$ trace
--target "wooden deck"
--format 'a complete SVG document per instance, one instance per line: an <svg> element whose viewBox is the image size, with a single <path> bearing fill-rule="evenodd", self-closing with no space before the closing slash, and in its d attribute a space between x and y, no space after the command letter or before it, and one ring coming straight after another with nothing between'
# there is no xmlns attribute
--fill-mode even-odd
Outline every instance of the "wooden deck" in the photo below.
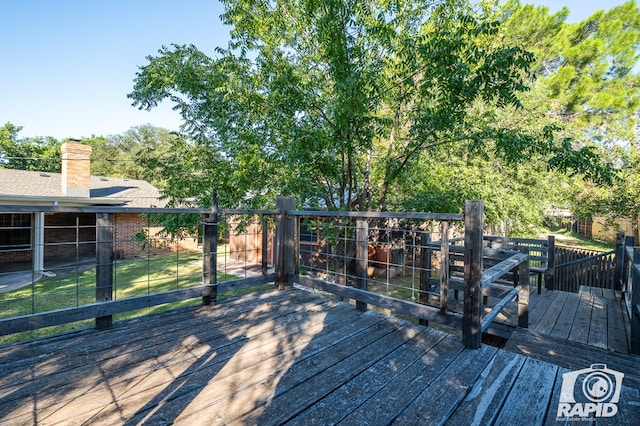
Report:
<svg viewBox="0 0 640 426"><path fill-rule="evenodd" d="M373 312L359 313L352 305L299 290L251 294L210 307L187 308L117 323L112 329L101 331L88 330L0 348L0 424L18 425L145 424L203 424L356 424L491 424L530 425L555 423L562 376L571 369L555 364L553 358L544 361L528 355L517 347L501 349L487 345L477 350L465 349L459 337ZM615 424L638 424L640 417L640 381L624 382L617 415L609 420ZM625 354L623 369L640 371L638 358ZM611 369L622 368L612 351L607 362Z"/></svg>
<svg viewBox="0 0 640 426"><path fill-rule="evenodd" d="M612 290L588 287L582 286L579 293L543 290L540 296L533 288L529 303L529 325L528 330L539 334L603 349L624 353L629 353L629 324L627 316L623 314L623 305L621 301L621 294ZM517 305L512 302L495 321L512 327L507 334L516 329L517 321Z"/></svg>

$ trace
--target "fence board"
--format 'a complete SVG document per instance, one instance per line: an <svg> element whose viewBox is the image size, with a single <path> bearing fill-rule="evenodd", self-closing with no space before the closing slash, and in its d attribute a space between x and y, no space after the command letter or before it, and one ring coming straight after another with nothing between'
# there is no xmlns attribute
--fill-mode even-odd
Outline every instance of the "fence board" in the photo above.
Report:
<svg viewBox="0 0 640 426"><path fill-rule="evenodd" d="M615 270L616 264L615 251L603 253L599 253L595 256L581 257L583 253L595 253L583 250L579 250L573 254L569 254L560 256L561 259L572 259L556 265L554 269L554 280L555 288L562 291L567 291L577 293L581 285L599 288L615 289Z"/></svg>

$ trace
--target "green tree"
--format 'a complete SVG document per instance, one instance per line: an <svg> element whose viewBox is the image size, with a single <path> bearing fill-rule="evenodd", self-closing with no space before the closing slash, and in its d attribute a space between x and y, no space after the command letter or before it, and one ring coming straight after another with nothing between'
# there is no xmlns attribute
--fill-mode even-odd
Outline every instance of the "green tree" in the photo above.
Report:
<svg viewBox="0 0 640 426"><path fill-rule="evenodd" d="M112 135L107 137L95 135L82 141L92 147L92 162L91 171L92 175L146 180L157 186L162 187L167 177L162 171L163 165L170 160L170 154L175 148L179 136L167 130L148 125L144 125L131 128L123 134Z"/></svg>
<svg viewBox="0 0 640 426"><path fill-rule="evenodd" d="M616 175L612 185L608 187L595 187L588 185L579 188L572 198L575 214L581 217L598 216L606 218L607 226L616 229L620 228L620 220L629 220L635 240L640 242L640 153L637 140L632 145L620 144L612 147L609 154L615 163L615 169Z"/></svg>
<svg viewBox="0 0 640 426"><path fill-rule="evenodd" d="M243 1L225 1L224 22L233 27L229 49L219 49L217 59L209 58L193 46L164 47L139 71L131 97L139 108L152 108L164 99L171 99L183 116L186 131L198 146L216 160L203 167L210 171L222 161L236 178L235 195L243 197L274 193L276 188L302 197L304 203L337 209L352 208L385 208L390 187L426 152L436 147L462 143L478 150L490 149L521 153L542 148L529 136L498 131L490 117L484 118L470 114L470 105L519 106L518 94L526 89L527 72L533 56L516 45L485 43L499 31L499 24L475 13L469 3L461 1L384 1L373 3L354 1L281 1L270 3Z"/></svg>
<svg viewBox="0 0 640 426"><path fill-rule="evenodd" d="M52 137L21 138L17 137L22 128L9 123L6 123L0 130L0 167L14 169L50 172L60 172L61 165L60 142Z"/></svg>
<svg viewBox="0 0 640 426"><path fill-rule="evenodd" d="M571 161L595 161L604 158L614 166L615 176L612 186L598 187L582 180L559 176L555 186L563 185L564 207L572 207L577 215L606 215L612 218L628 217L637 225L638 208L636 204L637 186L638 109L640 109L640 77L634 68L638 63L640 49L640 11L635 2L631 1L606 11L599 11L579 23L572 24L566 23L567 9L552 15L547 8L521 4L517 1L508 1L499 11L505 23L503 37L522 44L536 55L535 69L538 75L530 93L522 97L524 107L536 122L554 126L559 137L571 142L573 147L591 150L592 156L571 159Z"/></svg>
<svg viewBox="0 0 640 426"><path fill-rule="evenodd" d="M528 225L539 223L544 211L552 207L572 207L576 213L586 214L601 213L606 210L617 217L623 209L630 215L633 205L622 202L620 190L634 181L620 148L634 143L637 116L638 78L632 67L637 61L638 33L638 10L633 1L605 12L599 12L577 24L567 24L568 9L551 15L548 9L511 1L501 6L494 2L484 2L486 13L503 22L495 40L518 44L535 54L536 61L531 65L536 77L527 83L532 89L518 96L524 108L480 108L477 113L495 120L499 128L516 128L531 135L548 135L550 150L526 151L524 158L514 151L517 161L504 161L512 154L495 156L480 152L485 158L478 158L473 151L457 151L448 156L441 153L430 160L442 172L411 177L412 184L400 187L397 191L410 193L419 186L423 190L414 202L436 201L445 198L447 188L459 204L458 194L485 199L487 219L493 225L517 232L527 232ZM618 199L611 198L612 192L607 185L613 181L618 194ZM485 183L488 179L492 184L487 192ZM625 199L634 200L632 191ZM553 168L570 173L555 173ZM443 182L433 182L438 176Z"/></svg>
<svg viewBox="0 0 640 426"><path fill-rule="evenodd" d="M620 139L628 141L632 138L637 118L636 113L640 107L640 77L633 67L638 63L640 40L640 12L634 0L606 11L600 10L579 23L570 24L565 21L569 12L566 8L552 16L546 7L523 5L517 0L510 0L499 10L504 21L502 37L511 42L520 43L535 54L536 61L534 65L538 78L532 89L532 96L524 99L530 109L542 112L547 116L546 120L560 127L577 142L615 143Z"/></svg>

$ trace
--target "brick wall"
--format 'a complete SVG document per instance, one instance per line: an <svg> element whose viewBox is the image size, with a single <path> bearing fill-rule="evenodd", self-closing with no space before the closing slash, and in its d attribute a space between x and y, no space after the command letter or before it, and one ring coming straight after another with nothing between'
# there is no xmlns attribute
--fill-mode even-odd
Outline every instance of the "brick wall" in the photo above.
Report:
<svg viewBox="0 0 640 426"><path fill-rule="evenodd" d="M145 256L148 254L161 254L177 250L175 249L195 251L200 250L200 245L196 238L188 238L180 241L176 244L171 242L167 237L162 235L162 227L156 226L151 226L146 219L136 214L123 213L116 215L116 232L114 236L114 250L121 256L125 258L141 256ZM147 237L145 240L139 240L143 235Z"/></svg>
<svg viewBox="0 0 640 426"><path fill-rule="evenodd" d="M0 253L0 265L5 264L11 263L22 262L27 262L31 261L32 257L32 249L22 249L11 251L7 249L3 249ZM3 268L0 266L0 272Z"/></svg>
<svg viewBox="0 0 640 426"><path fill-rule="evenodd" d="M16 214L12 213L0 214L0 264L5 263L25 262L31 260L31 229L32 215L21 213Z"/></svg>

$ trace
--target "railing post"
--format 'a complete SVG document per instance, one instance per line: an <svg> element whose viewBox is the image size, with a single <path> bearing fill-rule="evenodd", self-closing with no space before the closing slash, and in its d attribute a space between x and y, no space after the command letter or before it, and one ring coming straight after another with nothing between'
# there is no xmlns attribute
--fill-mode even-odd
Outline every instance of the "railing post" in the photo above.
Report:
<svg viewBox="0 0 640 426"><path fill-rule="evenodd" d="M431 277L432 263L431 259L432 251L429 246L431 242L431 234L426 232L420 234L420 284L419 303L426 305L429 297L427 293L430 288L429 279ZM418 321L420 325L428 326L428 320L420 318Z"/></svg>
<svg viewBox="0 0 640 426"><path fill-rule="evenodd" d="M521 247L520 251L528 256L526 260L519 265L518 270L519 286L521 287L518 294L518 326L522 328L528 328L529 308L530 278L530 251L529 247Z"/></svg>
<svg viewBox="0 0 640 426"><path fill-rule="evenodd" d="M465 202L465 215L464 219L465 225L464 272L464 303L462 325L463 342L466 347L475 348L480 348L482 343L481 326L481 292L483 228L484 207L482 201L469 201Z"/></svg>
<svg viewBox="0 0 640 426"><path fill-rule="evenodd" d="M113 239L114 215L109 213L96 213L96 302L112 301L113 297ZM111 327L112 323L112 315L100 317L95 318L95 327L98 329L105 329Z"/></svg>
<svg viewBox="0 0 640 426"><path fill-rule="evenodd" d="M628 282L629 277L629 262L632 262L632 259L628 259L626 262L623 257L621 272L621 279ZM633 247L635 242L633 236L625 236L624 243L624 247L625 252L627 247ZM627 292L628 283L627 283L622 290Z"/></svg>
<svg viewBox="0 0 640 426"><path fill-rule="evenodd" d="M33 231L33 239L32 262L33 265L32 270L35 272L40 272L44 270L44 250L45 244L44 239L45 225L44 227L45 220L45 216L44 212L34 212L33 215L34 224Z"/></svg>
<svg viewBox="0 0 640 426"><path fill-rule="evenodd" d="M367 290L368 286L368 222L365 220L356 220L356 288L363 290ZM356 299L356 309L363 312L367 310L367 304Z"/></svg>
<svg viewBox="0 0 640 426"><path fill-rule="evenodd" d="M203 305L217 304L217 253L218 231L218 208L217 193L214 189L212 192L212 198L211 213L203 215L203 224L204 228L203 237L203 283L204 287L203 296Z"/></svg>
<svg viewBox="0 0 640 426"><path fill-rule="evenodd" d="M449 250L449 240L448 235L449 225L447 221L443 221L440 223L441 241L441 257L440 280L440 311L446 313L448 310L448 291L450 267Z"/></svg>
<svg viewBox="0 0 640 426"><path fill-rule="evenodd" d="M269 240L269 228L268 230L269 223L269 219L267 215L262 215L262 234L261 257L261 267L263 276L267 275L268 269L268 260L269 252L268 248Z"/></svg>
<svg viewBox="0 0 640 426"><path fill-rule="evenodd" d="M555 236L548 236L548 251L547 268L545 274L545 288L548 290L554 290L555 288Z"/></svg>
<svg viewBox="0 0 640 426"><path fill-rule="evenodd" d="M618 232L616 235L616 251L615 260L616 268L613 275L613 290L622 290L622 266L624 263L624 232Z"/></svg>
<svg viewBox="0 0 640 426"><path fill-rule="evenodd" d="M276 228L276 272L277 286L280 291L291 287L294 272L296 268L295 249L295 222L293 217L287 213L295 209L295 199L292 197L278 197L276 203L276 207L280 212L278 216Z"/></svg>
<svg viewBox="0 0 640 426"><path fill-rule="evenodd" d="M640 319L638 315L640 314L637 310L638 305L640 305L640 270L638 269L640 266L640 247L634 247L633 256L633 263L631 266L631 281L632 285L630 297L631 301L630 324L631 331L630 342L630 352L637 355L640 354Z"/></svg>

